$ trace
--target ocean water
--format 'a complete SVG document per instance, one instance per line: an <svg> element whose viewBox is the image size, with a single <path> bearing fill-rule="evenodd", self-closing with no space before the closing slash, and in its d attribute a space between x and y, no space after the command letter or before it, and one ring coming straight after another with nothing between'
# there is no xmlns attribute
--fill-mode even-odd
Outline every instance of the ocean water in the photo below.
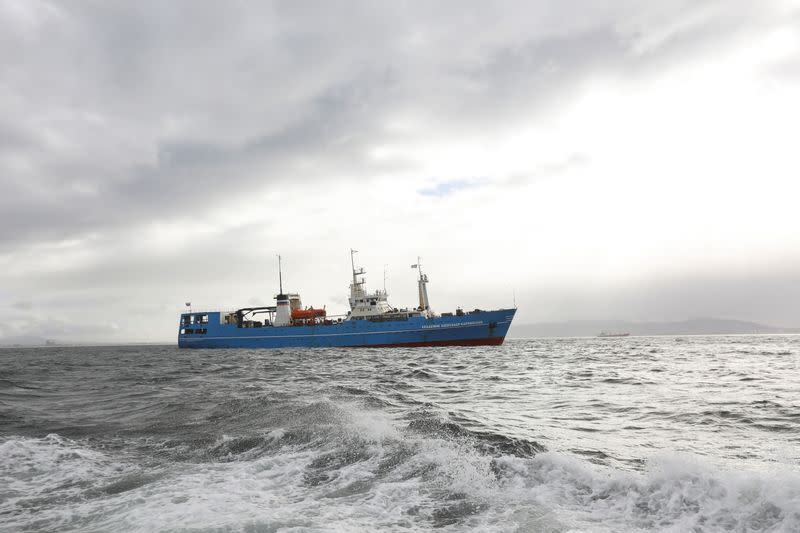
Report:
<svg viewBox="0 0 800 533"><path fill-rule="evenodd" d="M243 531L253 532L382 531L651 531L800 532L800 336L733 336L727 337L513 340L500 347L410 349L250 350L179 350L172 346L0 349L0 531Z"/></svg>

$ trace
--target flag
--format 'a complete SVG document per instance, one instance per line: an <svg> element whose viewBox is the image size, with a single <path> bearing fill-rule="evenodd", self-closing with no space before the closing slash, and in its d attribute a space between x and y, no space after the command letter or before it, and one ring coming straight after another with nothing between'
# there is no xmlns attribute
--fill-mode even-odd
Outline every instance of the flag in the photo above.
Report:
<svg viewBox="0 0 800 533"><path fill-rule="evenodd" d="M418 264L413 264L412 266L411 264L411 268L418 268Z"/></svg>

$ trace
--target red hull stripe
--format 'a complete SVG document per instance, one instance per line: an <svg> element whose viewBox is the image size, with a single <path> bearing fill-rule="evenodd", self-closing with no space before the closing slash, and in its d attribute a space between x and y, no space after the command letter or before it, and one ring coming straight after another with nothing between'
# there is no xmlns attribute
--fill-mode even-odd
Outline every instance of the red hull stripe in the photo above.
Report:
<svg viewBox="0 0 800 533"><path fill-rule="evenodd" d="M472 346L495 345L500 345L504 342L504 337L490 337L485 338L458 340L431 341L423 342L397 343L369 345L360 345L355 347L371 348L394 347L422 347L445 346Z"/></svg>

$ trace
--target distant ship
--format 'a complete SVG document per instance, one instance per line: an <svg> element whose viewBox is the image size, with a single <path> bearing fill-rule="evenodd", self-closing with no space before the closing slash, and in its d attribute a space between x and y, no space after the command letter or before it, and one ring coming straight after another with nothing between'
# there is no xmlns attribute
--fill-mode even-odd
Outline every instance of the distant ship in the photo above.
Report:
<svg viewBox="0 0 800 533"><path fill-rule="evenodd" d="M626 337L630 336L630 333L626 332L606 332L604 331L599 334L596 336L601 338L616 337Z"/></svg>
<svg viewBox="0 0 800 533"><path fill-rule="evenodd" d="M414 309L392 307L387 301L388 295L385 289L368 293L365 288L364 268L355 268L355 250L351 250L352 281L350 285L349 310L346 315L329 316L325 308L303 307L298 293L284 293L279 257L279 293L275 296L276 306L247 307L228 312L218 310L181 313L177 346L184 348L272 348L295 347L394 347L496 345L502 344L517 309L481 310L434 313L430 308L427 290L428 276L423 274L420 262L411 266L419 271L418 285L419 305ZM264 315L262 319L256 321L256 315Z"/></svg>

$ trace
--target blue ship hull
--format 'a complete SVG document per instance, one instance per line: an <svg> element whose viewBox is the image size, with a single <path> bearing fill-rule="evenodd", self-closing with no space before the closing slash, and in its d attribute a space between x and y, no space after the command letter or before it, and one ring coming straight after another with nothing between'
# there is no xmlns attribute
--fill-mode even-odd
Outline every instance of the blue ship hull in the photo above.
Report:
<svg viewBox="0 0 800 533"><path fill-rule="evenodd" d="M273 348L296 347L368 347L478 345L497 345L502 344L517 309L502 309L493 311L473 311L460 316L441 316L433 318L413 316L405 320L379 321L361 320L347 320L331 324L298 325L276 327L272 326L248 328L222 322L219 312L202 313L202 322L184 326L179 334L178 345L183 348Z"/></svg>

